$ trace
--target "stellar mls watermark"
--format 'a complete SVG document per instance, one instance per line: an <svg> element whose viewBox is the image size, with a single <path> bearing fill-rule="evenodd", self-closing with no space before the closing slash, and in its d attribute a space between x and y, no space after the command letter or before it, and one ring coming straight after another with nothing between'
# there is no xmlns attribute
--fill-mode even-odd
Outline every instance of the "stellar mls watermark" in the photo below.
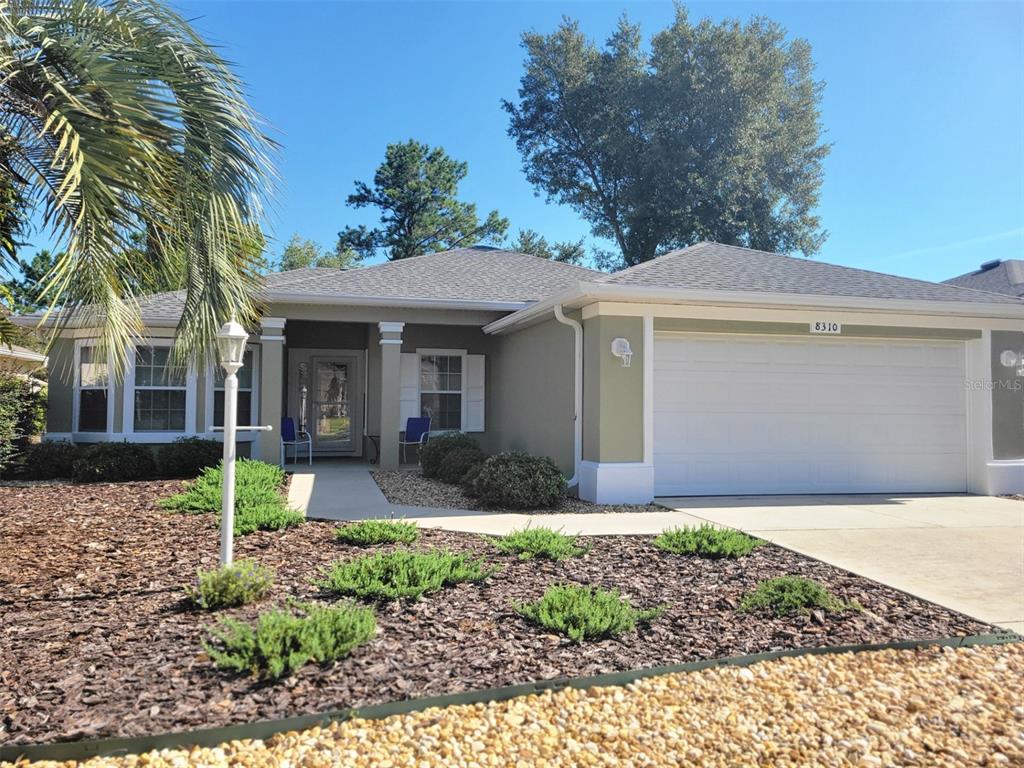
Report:
<svg viewBox="0 0 1024 768"><path fill-rule="evenodd" d="M1024 378L1014 378L1010 379L966 379L965 382L966 389L970 391L997 391L1024 392Z"/></svg>

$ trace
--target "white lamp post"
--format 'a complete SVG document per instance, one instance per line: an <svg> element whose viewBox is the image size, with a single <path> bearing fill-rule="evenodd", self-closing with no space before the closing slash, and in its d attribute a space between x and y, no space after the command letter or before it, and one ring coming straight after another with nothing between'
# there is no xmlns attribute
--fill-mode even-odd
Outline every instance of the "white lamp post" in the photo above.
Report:
<svg viewBox="0 0 1024 768"><path fill-rule="evenodd" d="M232 564L233 553L234 481L236 452L237 404L238 383L237 372L242 366L248 334L240 324L232 320L223 325L216 336L220 363L226 374L224 384L224 423L223 474L220 565L223 566Z"/></svg>

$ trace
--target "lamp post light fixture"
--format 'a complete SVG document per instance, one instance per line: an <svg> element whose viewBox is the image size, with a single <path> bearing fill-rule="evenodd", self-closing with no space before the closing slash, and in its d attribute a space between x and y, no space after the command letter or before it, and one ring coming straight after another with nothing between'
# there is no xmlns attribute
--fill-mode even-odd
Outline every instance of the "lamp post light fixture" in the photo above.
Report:
<svg viewBox="0 0 1024 768"><path fill-rule="evenodd" d="M220 566L231 565L233 558L233 528L235 485L234 480L235 475L238 383L237 372L242 367L248 334L243 327L232 319L223 325L217 334L219 361L225 372L224 388L223 461L222 472L223 478L222 497Z"/></svg>

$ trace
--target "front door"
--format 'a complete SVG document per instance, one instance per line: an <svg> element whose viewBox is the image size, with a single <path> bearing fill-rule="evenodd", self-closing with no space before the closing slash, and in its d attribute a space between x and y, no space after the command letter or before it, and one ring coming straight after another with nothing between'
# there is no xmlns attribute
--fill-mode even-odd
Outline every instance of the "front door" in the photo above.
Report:
<svg viewBox="0 0 1024 768"><path fill-rule="evenodd" d="M314 355L298 365L298 409L301 424L311 434L314 452L325 454L359 454L361 446L361 401L359 381L359 356L338 356Z"/></svg>

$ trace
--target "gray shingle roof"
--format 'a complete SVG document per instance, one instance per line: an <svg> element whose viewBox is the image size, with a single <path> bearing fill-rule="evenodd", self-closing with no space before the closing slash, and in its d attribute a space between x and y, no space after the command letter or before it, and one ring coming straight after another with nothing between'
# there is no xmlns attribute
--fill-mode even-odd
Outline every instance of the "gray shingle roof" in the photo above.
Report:
<svg viewBox="0 0 1024 768"><path fill-rule="evenodd" d="M944 281L946 284L1020 297L1024 297L1024 260L1017 259L1001 260L993 266L981 269Z"/></svg>
<svg viewBox="0 0 1024 768"><path fill-rule="evenodd" d="M264 296L272 302L277 293L306 293L324 296L523 303L537 301L581 281L593 280L602 274L585 268L551 261L522 253L494 248L474 247L455 249L356 269L306 268L268 275Z"/></svg>
<svg viewBox="0 0 1024 768"><path fill-rule="evenodd" d="M699 243L605 277L601 282L609 284L673 288L857 297L888 299L993 303L1019 303L1014 297L825 263L818 261L717 243Z"/></svg>

